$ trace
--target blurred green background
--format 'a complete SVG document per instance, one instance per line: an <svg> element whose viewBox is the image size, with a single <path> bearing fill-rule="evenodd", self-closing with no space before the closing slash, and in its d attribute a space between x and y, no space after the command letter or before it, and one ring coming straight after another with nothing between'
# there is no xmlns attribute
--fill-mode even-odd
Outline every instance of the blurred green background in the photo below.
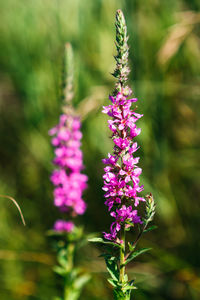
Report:
<svg viewBox="0 0 200 300"><path fill-rule="evenodd" d="M200 265L200 244L199 240L200 214L199 196L200 190L199 152L200 136L199 132L200 60L200 2L196 0L59 0L0 0L1 15L0 26L0 141L0 193L14 197L21 206L27 223L26 228L22 225L16 208L8 199L0 198L0 300L48 300L62 293L62 281L51 271L56 259L46 233L60 213L53 207L52 186L48 179L52 168L53 151L47 131L57 123L61 107L60 96L61 76L64 42L70 41L75 51L76 83L76 93L75 104L83 118L83 142L84 160L89 178L89 187L85 195L88 206L87 214L78 220L84 225L87 232L100 232L108 229L111 220L104 205L102 182L103 165L101 161L113 147L108 137L107 118L101 111L101 105L108 103L107 96L115 84L110 73L114 70L115 38L114 18L116 9L121 8L126 17L130 39L130 65L131 69L130 84L139 100L138 112L145 114L139 124L143 132L138 138L141 160L140 165L143 169L142 182L145 186L145 193L152 192L157 202L157 212L155 222L160 228L145 236L139 246L151 246L154 250L133 262L128 271L131 277L136 277L136 282L139 289L133 298L139 300L199 299L200 287L199 269ZM112 291L106 280L107 276L103 260L98 257L100 250L93 245L88 245L80 253L78 259L80 264L93 273L93 279L84 290L81 299L90 300L112 299Z"/></svg>

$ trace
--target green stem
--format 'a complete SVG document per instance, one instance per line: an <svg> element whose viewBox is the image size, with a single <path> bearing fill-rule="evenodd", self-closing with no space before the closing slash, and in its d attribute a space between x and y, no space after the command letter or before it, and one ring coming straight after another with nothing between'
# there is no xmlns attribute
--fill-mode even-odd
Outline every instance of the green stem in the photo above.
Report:
<svg viewBox="0 0 200 300"><path fill-rule="evenodd" d="M67 263L66 268L67 274L66 276L73 270L74 264L74 257L75 245L72 243L68 245L67 258ZM69 281L69 278L66 277L65 280L64 287L64 300L69 300L73 299L71 297L73 289L72 284L74 283Z"/></svg>
<svg viewBox="0 0 200 300"><path fill-rule="evenodd" d="M64 291L64 300L71 300L71 290L69 286L65 284Z"/></svg>
<svg viewBox="0 0 200 300"><path fill-rule="evenodd" d="M120 237L123 242L122 247L120 250L120 275L119 282L123 285L125 281L125 266L124 264L126 260L125 257L125 249L126 251L125 242L125 227L124 225L121 229L121 235ZM124 292L123 287L116 287L118 288L114 289L114 300L130 300L130 291L125 291Z"/></svg>
<svg viewBox="0 0 200 300"><path fill-rule="evenodd" d="M125 295L125 293L121 293L121 291L118 291L116 288L114 291L114 300L130 300L130 293L126 293Z"/></svg>
<svg viewBox="0 0 200 300"><path fill-rule="evenodd" d="M121 239L123 242L122 246L120 250L120 277L119 279L122 284L124 282L125 268L125 264L124 266L125 260L125 230L124 226L121 230Z"/></svg>
<svg viewBox="0 0 200 300"><path fill-rule="evenodd" d="M74 257L75 245L74 243L70 243L68 246L67 256L68 264L67 271L71 271L73 269L74 261Z"/></svg>

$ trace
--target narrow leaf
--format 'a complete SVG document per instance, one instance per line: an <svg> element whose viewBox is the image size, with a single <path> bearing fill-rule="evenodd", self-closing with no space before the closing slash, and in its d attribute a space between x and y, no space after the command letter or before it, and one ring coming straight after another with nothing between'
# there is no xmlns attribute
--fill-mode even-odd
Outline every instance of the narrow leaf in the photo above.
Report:
<svg viewBox="0 0 200 300"><path fill-rule="evenodd" d="M58 275L65 276L67 274L66 270L64 268L57 266L56 265L53 269L55 273L60 274Z"/></svg>
<svg viewBox="0 0 200 300"><path fill-rule="evenodd" d="M119 279L119 273L118 266L115 259L106 259L105 257L105 261L106 263L107 269L111 276L115 281L118 281Z"/></svg>
<svg viewBox="0 0 200 300"><path fill-rule="evenodd" d="M128 246L130 251L132 252L135 248L135 246L134 246L129 242L128 241Z"/></svg>
<svg viewBox="0 0 200 300"><path fill-rule="evenodd" d="M90 279L91 278L89 274L85 274L80 276L75 280L74 285L76 289L82 289L83 287Z"/></svg>
<svg viewBox="0 0 200 300"><path fill-rule="evenodd" d="M117 281L112 279L113 278L110 278L106 280L114 287L117 287Z"/></svg>
<svg viewBox="0 0 200 300"><path fill-rule="evenodd" d="M154 225L144 230L144 233L151 231L158 228L158 226Z"/></svg>
<svg viewBox="0 0 200 300"><path fill-rule="evenodd" d="M138 256L152 249L153 248L143 248L141 249L136 251L131 254L128 258L124 264L125 265L134 259Z"/></svg>
<svg viewBox="0 0 200 300"><path fill-rule="evenodd" d="M126 273L124 276L124 281L125 283L128 282L128 275Z"/></svg>
<svg viewBox="0 0 200 300"><path fill-rule="evenodd" d="M102 238L100 238L94 237L96 238L92 238L88 239L89 242L93 242L106 244L121 248L121 245L119 244L117 244L113 242L106 241Z"/></svg>
<svg viewBox="0 0 200 300"><path fill-rule="evenodd" d="M123 288L123 291L134 290L132 289L137 289L137 287L133 286L131 286L127 285L127 286Z"/></svg>

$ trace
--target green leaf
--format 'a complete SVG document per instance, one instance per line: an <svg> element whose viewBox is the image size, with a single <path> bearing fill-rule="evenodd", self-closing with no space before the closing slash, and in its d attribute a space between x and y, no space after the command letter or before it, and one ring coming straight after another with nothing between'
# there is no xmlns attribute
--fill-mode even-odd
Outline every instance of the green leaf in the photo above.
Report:
<svg viewBox="0 0 200 300"><path fill-rule="evenodd" d="M89 274L85 274L80 276L75 280L74 285L74 287L77 289L82 289L85 284L90 280L91 276Z"/></svg>
<svg viewBox="0 0 200 300"><path fill-rule="evenodd" d="M56 265L53 269L54 272L64 277L67 273L65 269L61 267L57 266Z"/></svg>
<svg viewBox="0 0 200 300"><path fill-rule="evenodd" d="M134 246L129 242L128 242L128 246L131 253L135 248L135 246Z"/></svg>
<svg viewBox="0 0 200 300"><path fill-rule="evenodd" d="M137 288L133 286L134 280L132 280L128 282L128 276L126 282L123 283L122 289L123 291L127 291L132 289L136 289Z"/></svg>
<svg viewBox="0 0 200 300"><path fill-rule="evenodd" d="M130 285L128 286L133 286L135 280L130 280L128 284Z"/></svg>
<svg viewBox="0 0 200 300"><path fill-rule="evenodd" d="M93 242L106 244L121 248L121 245L119 244L117 244L113 242L106 241L102 238L94 237L96 238L92 238L88 239L89 242Z"/></svg>
<svg viewBox="0 0 200 300"><path fill-rule="evenodd" d="M136 251L131 254L128 258L124 264L125 266L127 264L138 256L152 249L153 248L143 248L141 249Z"/></svg>
<svg viewBox="0 0 200 300"><path fill-rule="evenodd" d="M119 283L117 281L111 278L107 279L107 280L113 287L117 287L117 283Z"/></svg>
<svg viewBox="0 0 200 300"><path fill-rule="evenodd" d="M118 266L116 260L116 258L115 257L111 257L109 258L105 258L105 262L106 262L107 269L111 276L115 281L118 281L119 279L119 273Z"/></svg>
<svg viewBox="0 0 200 300"><path fill-rule="evenodd" d="M47 236L59 236L60 237L65 235L61 232L56 231L52 230L48 230L46 233Z"/></svg>
<svg viewBox="0 0 200 300"><path fill-rule="evenodd" d="M158 226L154 225L144 230L144 234L145 233L158 228Z"/></svg>
<svg viewBox="0 0 200 300"><path fill-rule="evenodd" d="M114 269L112 265L107 264L107 269L111 276L115 281L118 281L119 279L119 273Z"/></svg>
<svg viewBox="0 0 200 300"><path fill-rule="evenodd" d="M67 253L65 249L63 249L59 251L57 258L58 262L62 267L66 268L66 267L68 264L67 257Z"/></svg>
<svg viewBox="0 0 200 300"><path fill-rule="evenodd" d="M130 225L130 227L134 227L134 224L132 222L128 221L126 221L126 224Z"/></svg>
<svg viewBox="0 0 200 300"><path fill-rule="evenodd" d="M113 293L114 291L114 300L127 299L124 297L124 293L119 289L118 288L114 289Z"/></svg>
<svg viewBox="0 0 200 300"><path fill-rule="evenodd" d="M126 273L124 276L124 279L125 285L128 281L128 275Z"/></svg>
<svg viewBox="0 0 200 300"><path fill-rule="evenodd" d="M123 287L123 291L126 291L130 290L137 289L137 287L128 285L125 287Z"/></svg>
<svg viewBox="0 0 200 300"><path fill-rule="evenodd" d="M125 231L130 231L131 227L132 226L125 228Z"/></svg>

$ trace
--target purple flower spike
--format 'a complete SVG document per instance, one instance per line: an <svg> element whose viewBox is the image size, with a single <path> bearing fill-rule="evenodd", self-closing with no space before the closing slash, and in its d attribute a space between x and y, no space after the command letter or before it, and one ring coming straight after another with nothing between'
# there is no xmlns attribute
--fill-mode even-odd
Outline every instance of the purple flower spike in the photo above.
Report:
<svg viewBox="0 0 200 300"><path fill-rule="evenodd" d="M113 279L107 279L114 288L114 298L119 299L130 300L132 291L135 287L132 280L129 281L125 266L137 256L149 250L147 247L139 250L136 247L143 233L147 231L147 226L153 219L155 212L155 204L152 194L147 195L144 199L140 194L144 188L140 183L140 177L142 170L138 165L140 158L136 153L139 147L135 139L140 134L141 129L137 127L137 122L143 115L135 112L137 99L132 97L132 91L127 84L128 76L130 72L128 64L128 59L129 51L127 29L125 19L121 10L117 10L115 26L116 26L116 45L117 53L114 57L116 61L116 67L112 74L116 79L115 88L112 94L108 97L111 102L108 106L104 106L102 112L107 114L109 118L108 122L108 126L111 132L111 136L113 143L113 151L109 153L107 158L103 159L105 173L103 176L104 184L102 189L105 191L105 204L108 208L109 213L113 220L111 224L109 232L103 232L103 238L95 238L90 241L99 242L107 244L103 255L106 263L107 268ZM138 212L138 206L145 200L145 216L141 217ZM126 232L134 229L136 237L131 240L126 238ZM120 251L114 251L117 247Z"/></svg>
<svg viewBox="0 0 200 300"><path fill-rule="evenodd" d="M57 168L52 173L50 178L55 187L54 192L54 205L63 213L67 213L69 217L73 217L84 214L86 208L86 204L82 198L82 194L88 185L86 183L88 179L86 175L80 173L84 167L83 164L82 153L80 149L82 134L80 131L81 124L79 119L71 114L62 114L60 117L59 124L49 131L49 135L53 136L52 143L55 148L55 157L53 161ZM53 227L57 231L62 231L69 232L73 230L74 226L71 221L66 221L58 220Z"/></svg>
<svg viewBox="0 0 200 300"><path fill-rule="evenodd" d="M117 65L116 70L113 74L118 80L113 95L109 96L111 102L108 106L104 106L102 112L113 118L108 120L108 126L111 131L113 143L113 153L109 153L107 158L102 160L106 167L104 168L105 174L103 175L104 183L103 189L106 193L104 195L106 199L105 204L108 208L110 215L116 220L111 224L110 233L104 233L104 238L113 241L117 243L121 243L120 238L120 231L132 227L137 223L142 223L140 216L138 216L136 208L141 202L146 200L138 194L144 189L140 184L139 176L140 176L143 170L136 165L139 163L140 158L135 154L139 147L134 139L136 137L140 134L141 129L137 127L136 123L143 115L135 112L135 108L131 108L132 104L138 100L137 98L131 98L131 89L125 85L129 71L127 64L128 51L128 47L125 39L123 48L118 47L118 52L122 51L124 53L119 53L119 61ZM121 62L121 57L124 57L124 63ZM118 75L120 72L120 78Z"/></svg>

